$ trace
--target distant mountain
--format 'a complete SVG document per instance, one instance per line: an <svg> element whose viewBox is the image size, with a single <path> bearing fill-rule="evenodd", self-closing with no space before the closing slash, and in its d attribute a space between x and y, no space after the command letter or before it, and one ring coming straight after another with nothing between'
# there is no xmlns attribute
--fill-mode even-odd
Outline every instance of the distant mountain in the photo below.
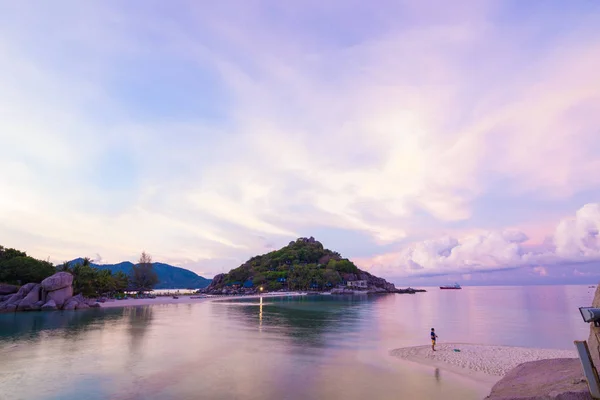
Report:
<svg viewBox="0 0 600 400"><path fill-rule="evenodd" d="M177 288L181 289L190 288L194 289L207 287L211 282L211 280L198 275L195 273L186 269L169 265L164 263L153 262L154 269L158 276L159 282L154 289L173 289ZM126 261L116 264L100 264L90 263L93 268L110 270L113 274L117 272L121 271L129 275L134 265L133 263ZM83 261L82 257L69 262L76 263Z"/></svg>

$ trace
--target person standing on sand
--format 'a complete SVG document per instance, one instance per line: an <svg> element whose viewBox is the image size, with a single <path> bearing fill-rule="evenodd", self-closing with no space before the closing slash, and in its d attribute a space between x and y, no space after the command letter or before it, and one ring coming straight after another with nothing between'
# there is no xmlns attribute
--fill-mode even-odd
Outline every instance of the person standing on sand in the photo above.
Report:
<svg viewBox="0 0 600 400"><path fill-rule="evenodd" d="M435 351L436 340L438 336L437 335L435 332L434 328L431 328L431 335L432 346L432 350Z"/></svg>

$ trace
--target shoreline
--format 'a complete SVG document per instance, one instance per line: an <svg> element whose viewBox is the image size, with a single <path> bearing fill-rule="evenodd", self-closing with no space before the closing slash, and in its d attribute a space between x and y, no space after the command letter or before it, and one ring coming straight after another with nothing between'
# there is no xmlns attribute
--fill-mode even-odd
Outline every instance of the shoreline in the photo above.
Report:
<svg viewBox="0 0 600 400"><path fill-rule="evenodd" d="M389 354L397 359L431 367L439 368L484 384L492 386L505 376L511 369L525 362L548 359L565 358L578 358L575 350L540 349L532 348L462 343L442 343L436 345L436 352L432 351L430 345L399 348L390 351ZM453 350L459 349L460 353Z"/></svg>
<svg viewBox="0 0 600 400"><path fill-rule="evenodd" d="M270 293L251 295L238 295L230 296L208 295L207 297L197 298L191 298L198 295L189 295L181 296L177 299L174 299L170 296L159 296L153 299L149 298L139 299L129 299L109 301L103 303L99 303L101 308L133 307L137 306L158 305L181 304L190 304L203 303L207 301L213 301L234 300L245 299L277 297L302 296L306 295L305 293L295 292L277 292L275 293Z"/></svg>

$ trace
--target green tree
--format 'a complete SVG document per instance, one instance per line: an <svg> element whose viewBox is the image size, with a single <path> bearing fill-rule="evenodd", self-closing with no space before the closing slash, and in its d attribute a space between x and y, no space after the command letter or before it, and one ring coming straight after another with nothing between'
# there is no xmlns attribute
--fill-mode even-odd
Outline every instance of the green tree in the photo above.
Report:
<svg viewBox="0 0 600 400"><path fill-rule="evenodd" d="M142 252L142 254L137 265L133 266L130 278L131 283L135 290L142 292L151 290L159 281L158 277L154 269L151 256L145 252Z"/></svg>
<svg viewBox="0 0 600 400"><path fill-rule="evenodd" d="M26 254L18 251L12 252L9 251L15 249L8 249L11 257L7 257L0 261L0 282L16 284L23 284L32 282L37 283L57 272L52 264L46 261L41 261L28 256L16 255L19 254Z"/></svg>
<svg viewBox="0 0 600 400"><path fill-rule="evenodd" d="M337 261L332 260L328 263L327 268L331 268L330 265L333 264L333 269L334 269L340 273L358 273L358 268L350 261L346 259L342 259Z"/></svg>
<svg viewBox="0 0 600 400"><path fill-rule="evenodd" d="M324 272L324 280L326 285L328 283L335 286L336 285L341 281L341 278L338 272L333 269L331 269L327 268Z"/></svg>
<svg viewBox="0 0 600 400"><path fill-rule="evenodd" d="M95 294L100 295L109 293L113 293L115 290L115 281L110 270L101 270L95 269L94 286Z"/></svg>
<svg viewBox="0 0 600 400"><path fill-rule="evenodd" d="M76 294L80 293L87 297L93 297L125 291L129 286L129 279L127 275L120 271L113 275L110 270L97 269L91 265L91 259L86 257L77 264L69 263L64 263L57 269L73 274L74 278L73 287Z"/></svg>
<svg viewBox="0 0 600 400"><path fill-rule="evenodd" d="M9 260L16 257L27 257L27 253L11 248L6 248L2 246L0 246L0 262Z"/></svg>
<svg viewBox="0 0 600 400"><path fill-rule="evenodd" d="M279 282L275 281L269 281L266 285L266 290L269 291L277 291L283 288L283 284Z"/></svg>
<svg viewBox="0 0 600 400"><path fill-rule="evenodd" d="M238 281L243 283L251 277L251 270L249 269L244 266L239 268L232 271L231 277L231 281ZM257 272L263 272L267 270L266 266L257 266L254 270Z"/></svg>
<svg viewBox="0 0 600 400"><path fill-rule="evenodd" d="M71 262L67 261L65 261L60 265L56 267L58 273L59 272L71 272Z"/></svg>
<svg viewBox="0 0 600 400"><path fill-rule="evenodd" d="M259 274L254 276L252 282L253 282L253 286L258 287L266 283L267 281L265 275Z"/></svg>
<svg viewBox="0 0 600 400"><path fill-rule="evenodd" d="M98 272L95 268L92 268L89 262L85 262L85 258L84 261L73 266L70 272L73 274L73 287L74 293L80 293L84 296L91 297L98 295L98 282L97 278Z"/></svg>
<svg viewBox="0 0 600 400"><path fill-rule="evenodd" d="M119 271L113 276L114 284L114 290L117 292L123 292L128 289L129 285L129 278L124 272L120 271Z"/></svg>

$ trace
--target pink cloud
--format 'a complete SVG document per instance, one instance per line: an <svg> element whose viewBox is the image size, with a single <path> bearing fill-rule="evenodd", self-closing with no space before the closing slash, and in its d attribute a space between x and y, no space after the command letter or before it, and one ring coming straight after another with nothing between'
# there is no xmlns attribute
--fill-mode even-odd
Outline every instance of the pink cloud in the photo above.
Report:
<svg viewBox="0 0 600 400"><path fill-rule="evenodd" d="M361 265L369 265L372 270L396 276L404 275L409 276L466 273L507 269L525 266L532 266L535 273L541 276L547 276L547 268L553 265L596 261L600 261L600 203L591 203L583 206L572 217L564 218L559 222L552 236L552 242L533 251L536 246L525 246L528 238L523 232L511 230L485 232L458 238L448 236L412 243L400 251L379 256L369 260L360 260Z"/></svg>

